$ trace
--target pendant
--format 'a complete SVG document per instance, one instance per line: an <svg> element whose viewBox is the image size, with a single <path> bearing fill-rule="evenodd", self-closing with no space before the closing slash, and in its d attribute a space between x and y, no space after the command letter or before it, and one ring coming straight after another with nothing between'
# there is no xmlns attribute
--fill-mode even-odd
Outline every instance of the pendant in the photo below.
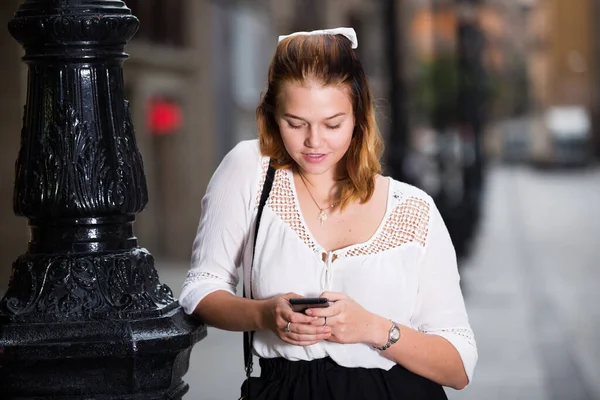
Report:
<svg viewBox="0 0 600 400"><path fill-rule="evenodd" d="M318 216L318 218L320 221L321 225L323 225L324 221L326 221L328 217L327 212L326 214L325 210L320 210L320 212Z"/></svg>

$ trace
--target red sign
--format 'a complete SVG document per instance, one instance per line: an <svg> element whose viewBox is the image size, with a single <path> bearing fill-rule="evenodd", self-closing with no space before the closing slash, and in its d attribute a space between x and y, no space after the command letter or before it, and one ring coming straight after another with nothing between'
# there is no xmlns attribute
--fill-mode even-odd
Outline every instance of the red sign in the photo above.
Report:
<svg viewBox="0 0 600 400"><path fill-rule="evenodd" d="M159 98L151 100L149 109L148 120L148 128L151 135L159 136L177 133L181 128L183 124L183 113L180 105L175 102Z"/></svg>

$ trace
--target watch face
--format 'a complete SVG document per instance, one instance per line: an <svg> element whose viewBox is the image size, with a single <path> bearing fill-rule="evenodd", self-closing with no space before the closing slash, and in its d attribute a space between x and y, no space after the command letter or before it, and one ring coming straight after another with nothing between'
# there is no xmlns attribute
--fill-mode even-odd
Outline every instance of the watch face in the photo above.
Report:
<svg viewBox="0 0 600 400"><path fill-rule="evenodd" d="M394 327L391 331L390 334L390 338L394 341L395 341L399 340L400 336L400 331L398 328Z"/></svg>

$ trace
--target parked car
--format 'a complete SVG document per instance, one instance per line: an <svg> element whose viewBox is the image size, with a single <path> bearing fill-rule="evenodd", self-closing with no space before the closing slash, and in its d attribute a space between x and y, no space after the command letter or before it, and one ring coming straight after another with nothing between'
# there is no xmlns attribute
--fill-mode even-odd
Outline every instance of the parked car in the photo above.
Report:
<svg viewBox="0 0 600 400"><path fill-rule="evenodd" d="M591 123L588 111L582 106L556 106L548 109L545 114L544 119L544 127L549 138L552 150L550 156L552 163L561 166L568 166L585 165L591 161Z"/></svg>
<svg viewBox="0 0 600 400"><path fill-rule="evenodd" d="M504 162L511 164L519 164L531 162L532 153L531 132L530 122L528 118L521 117L523 118L516 118L505 121L501 124L502 144L502 158Z"/></svg>

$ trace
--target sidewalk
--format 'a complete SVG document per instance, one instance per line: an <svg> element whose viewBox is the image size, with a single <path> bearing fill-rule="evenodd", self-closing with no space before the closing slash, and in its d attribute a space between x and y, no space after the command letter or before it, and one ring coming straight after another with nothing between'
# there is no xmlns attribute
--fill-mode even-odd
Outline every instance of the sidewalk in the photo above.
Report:
<svg viewBox="0 0 600 400"><path fill-rule="evenodd" d="M519 254L514 231L520 228L513 225L512 209L513 205L507 191L507 175L497 171L488 175L487 190L485 198L484 211L477 242L470 258L464 262L461 271L462 284L470 320L478 344L479 358L472 384L462 391L447 390L450 400L493 400L497 399L524 400L545 400L549 398L546 392L543 371L537 353L532 323L533 314L528 285L523 274L523 264L526 260Z"/></svg>

